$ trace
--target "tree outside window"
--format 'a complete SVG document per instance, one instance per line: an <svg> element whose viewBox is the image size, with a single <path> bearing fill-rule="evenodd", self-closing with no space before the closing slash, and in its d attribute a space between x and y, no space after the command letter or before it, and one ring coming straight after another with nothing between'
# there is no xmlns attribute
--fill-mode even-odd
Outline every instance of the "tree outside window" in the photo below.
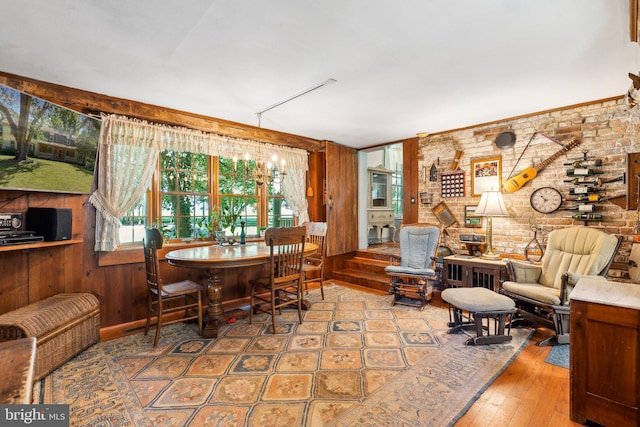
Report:
<svg viewBox="0 0 640 427"><path fill-rule="evenodd" d="M295 224L293 212L282 195L279 182L258 186L251 176L256 165L254 160L239 160L211 157L203 154L163 151L159 157L156 190L148 191L146 197L131 209L121 220L120 241L124 243L140 242L144 236L144 228L149 224L160 229L167 239L208 238L211 232L206 226L206 220L215 208L221 214L220 228L225 231L227 237L234 236L239 237L241 229L241 222L244 222L246 237L258 237L261 228L291 226Z"/></svg>

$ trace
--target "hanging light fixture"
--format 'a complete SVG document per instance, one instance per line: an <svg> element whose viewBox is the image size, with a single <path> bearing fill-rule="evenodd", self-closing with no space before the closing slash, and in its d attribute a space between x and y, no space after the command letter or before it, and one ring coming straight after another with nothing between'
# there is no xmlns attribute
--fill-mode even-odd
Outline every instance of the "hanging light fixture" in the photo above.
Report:
<svg viewBox="0 0 640 427"><path fill-rule="evenodd" d="M258 185L263 185L267 180L268 175L268 171L263 160L260 155L256 161L256 165L252 173L252 178L256 183Z"/></svg>

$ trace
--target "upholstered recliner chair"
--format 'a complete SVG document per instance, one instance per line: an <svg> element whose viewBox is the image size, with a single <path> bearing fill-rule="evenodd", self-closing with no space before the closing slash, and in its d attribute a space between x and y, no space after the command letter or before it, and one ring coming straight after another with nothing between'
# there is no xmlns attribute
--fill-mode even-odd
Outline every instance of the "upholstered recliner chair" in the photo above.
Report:
<svg viewBox="0 0 640 427"><path fill-rule="evenodd" d="M385 272L393 277L389 292L394 295L393 305L398 304L417 306L422 310L431 298L432 294L432 281L436 279L436 273L434 269L434 257L439 244L440 232L439 227L428 225L409 225L401 227L399 235L400 247L400 260L392 259L392 265L385 267Z"/></svg>
<svg viewBox="0 0 640 427"><path fill-rule="evenodd" d="M539 266L514 260L507 261L511 279L503 283L499 292L514 299L519 313L525 319L537 325L546 327L555 331L555 336L543 341L539 345L565 344L569 342L569 295L579 279L586 276L605 276L623 239L593 228L578 226L555 230L549 233L546 250Z"/></svg>

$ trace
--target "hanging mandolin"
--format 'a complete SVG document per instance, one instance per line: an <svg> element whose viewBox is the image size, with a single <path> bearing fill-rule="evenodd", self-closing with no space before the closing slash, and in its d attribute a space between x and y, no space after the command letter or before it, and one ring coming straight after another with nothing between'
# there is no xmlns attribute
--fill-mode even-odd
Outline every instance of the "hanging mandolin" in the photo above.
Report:
<svg viewBox="0 0 640 427"><path fill-rule="evenodd" d="M511 193L516 191L521 188L529 181L536 177L539 171L563 154L574 148L583 141L576 139L567 144L560 150L534 167L527 168L516 176L507 179L504 184L504 188L507 193Z"/></svg>

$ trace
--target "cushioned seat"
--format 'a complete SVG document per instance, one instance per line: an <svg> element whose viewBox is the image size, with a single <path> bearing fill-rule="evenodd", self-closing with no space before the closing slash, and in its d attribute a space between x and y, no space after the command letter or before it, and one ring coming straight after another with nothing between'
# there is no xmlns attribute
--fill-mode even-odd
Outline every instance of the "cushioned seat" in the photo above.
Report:
<svg viewBox="0 0 640 427"><path fill-rule="evenodd" d="M519 313L526 319L538 325L547 327L555 331L556 335L548 341L543 341L540 345L569 342L569 294L579 279L583 277L605 276L622 241L622 237L618 237L590 227L579 226L555 230L549 233L547 246L540 265L536 265L509 259L508 264L511 280L503 282L500 292L516 301Z"/></svg>
<svg viewBox="0 0 640 427"><path fill-rule="evenodd" d="M476 335L471 335L465 344L490 344L506 342L512 339L510 332L510 317L517 312L515 308L515 303L512 299L483 287L476 287L466 288L449 288L442 291L441 298L449 304L450 314L450 321L448 325L451 329L447 332L452 334L466 331L468 329L475 329Z"/></svg>
<svg viewBox="0 0 640 427"><path fill-rule="evenodd" d="M431 282L436 279L436 273L433 267L435 253L439 243L440 231L438 227L430 225L407 225L400 228L400 259L392 258L392 262L396 263L386 267L385 272L393 277L389 292L394 295L394 303L420 307L421 311L431 298L433 286Z"/></svg>

